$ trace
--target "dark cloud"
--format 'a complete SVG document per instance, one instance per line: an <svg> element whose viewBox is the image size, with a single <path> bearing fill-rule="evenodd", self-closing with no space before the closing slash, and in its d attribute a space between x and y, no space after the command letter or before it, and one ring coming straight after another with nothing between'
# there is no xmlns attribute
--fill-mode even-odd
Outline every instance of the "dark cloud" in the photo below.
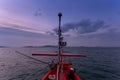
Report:
<svg viewBox="0 0 120 80"><path fill-rule="evenodd" d="M115 28L110 29L111 28L105 29L105 32L98 33L96 32L93 34L89 34L81 37L84 38L88 38L85 40L90 40L88 39L94 40L94 38L96 42L96 38L97 39L99 43L99 40L103 42L108 42L110 44L114 42L115 43L119 41L120 39L120 34L119 36L120 32L120 31L116 31L120 28L113 29Z"/></svg>
<svg viewBox="0 0 120 80"><path fill-rule="evenodd" d="M98 31L97 30L101 28L105 28L109 26L105 25L105 22L103 21L98 21L92 22L89 20L84 20L80 22L79 25L80 28L78 29L79 31L79 33L83 34L86 33L90 33Z"/></svg>
<svg viewBox="0 0 120 80"><path fill-rule="evenodd" d="M62 32L65 33L69 31L70 30L75 30L79 33L77 34L82 34L95 32L100 29L102 28L106 28L110 26L106 25L104 21L100 20L94 21L89 20L91 19L86 19L84 20L79 21L81 22L73 23L67 23L62 26ZM57 32L58 29L56 28L52 31Z"/></svg>

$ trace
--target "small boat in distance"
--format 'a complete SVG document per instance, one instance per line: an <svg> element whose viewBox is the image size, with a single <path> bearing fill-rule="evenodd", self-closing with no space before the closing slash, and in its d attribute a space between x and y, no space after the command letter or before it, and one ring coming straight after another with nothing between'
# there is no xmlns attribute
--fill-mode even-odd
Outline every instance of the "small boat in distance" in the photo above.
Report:
<svg viewBox="0 0 120 80"><path fill-rule="evenodd" d="M86 55L82 54L76 54L64 53L63 51L63 47L67 45L67 43L63 41L63 37L61 31L61 21L62 13L58 13L59 19L59 23L58 38L59 38L58 41L59 39L58 44L59 47L57 52L59 53L45 54L35 53L31 55L33 56L57 56L58 57L58 61L52 61L52 66L50 70L43 76L41 80L81 80L81 79L76 72L76 69L71 67L71 64L73 63L64 61L63 57L65 56L72 57L86 57Z"/></svg>

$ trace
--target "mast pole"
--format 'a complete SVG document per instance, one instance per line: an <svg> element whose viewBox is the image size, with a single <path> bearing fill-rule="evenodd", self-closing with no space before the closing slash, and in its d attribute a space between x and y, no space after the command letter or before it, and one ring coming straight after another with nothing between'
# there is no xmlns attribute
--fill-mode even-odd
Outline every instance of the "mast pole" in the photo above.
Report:
<svg viewBox="0 0 120 80"><path fill-rule="evenodd" d="M61 38L61 30L60 25L61 27L61 21L62 13L58 13L59 19L59 24L58 37L58 44L59 48L58 53L58 59L57 72L57 80L59 80L59 75L60 67L61 55L60 57L61 53L61 45L60 44L61 40L60 36Z"/></svg>
<svg viewBox="0 0 120 80"><path fill-rule="evenodd" d="M59 47L59 51L58 55L59 61L60 63L60 59L61 49L60 41L61 43L61 27L60 29L61 25L61 21L62 13L58 13L59 19L59 28L58 35L59 39L58 43Z"/></svg>

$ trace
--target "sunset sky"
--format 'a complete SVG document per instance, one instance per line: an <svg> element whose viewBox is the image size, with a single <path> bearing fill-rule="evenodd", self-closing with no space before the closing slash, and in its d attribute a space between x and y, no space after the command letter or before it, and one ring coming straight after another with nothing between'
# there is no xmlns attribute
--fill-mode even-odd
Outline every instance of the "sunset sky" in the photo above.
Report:
<svg viewBox="0 0 120 80"><path fill-rule="evenodd" d="M13 47L30 46L34 46L53 45L57 45L58 39L56 33L57 28L58 30L58 12L62 12L63 16L62 17L62 31L64 36L64 40L68 42L68 46L90 46L94 47L98 46L109 47L120 47L120 0L0 0L0 46L9 46Z"/></svg>

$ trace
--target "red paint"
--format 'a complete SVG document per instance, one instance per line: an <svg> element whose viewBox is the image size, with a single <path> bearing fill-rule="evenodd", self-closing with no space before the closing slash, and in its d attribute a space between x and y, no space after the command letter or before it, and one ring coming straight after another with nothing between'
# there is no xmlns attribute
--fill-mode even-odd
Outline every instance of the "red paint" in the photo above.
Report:
<svg viewBox="0 0 120 80"><path fill-rule="evenodd" d="M63 73L61 73L61 68L62 64L60 64L60 70L59 74L59 80L68 80L71 66L70 67L70 63L66 62L64 62L63 65L64 66L63 69ZM56 65L58 64L54 63L55 65L55 67L49 70L42 78L42 80L47 80L49 75L55 75L56 77L57 70L57 66ZM74 73L74 80L82 80L80 78L76 73L75 71ZM63 75L63 79L61 79L60 78L62 78L62 74ZM56 79L55 78L55 80L56 80Z"/></svg>
<svg viewBox="0 0 120 80"><path fill-rule="evenodd" d="M72 54L68 53L64 53L59 56L63 56L74 57L86 57L86 55L82 54ZM47 53L43 54L35 53L31 55L36 56L58 56L58 54L56 53L51 53L47 54L49 53L45 54Z"/></svg>
<svg viewBox="0 0 120 80"><path fill-rule="evenodd" d="M54 78L55 75L55 79L52 80L56 80L57 72L57 67L58 63L59 63L60 67L59 66L59 71L58 80L68 80L70 73L71 69L70 71L71 67L70 65L73 63L68 62L64 62L63 59L64 56L73 57L86 57L86 55L80 54L73 54L67 53L63 53L60 55L61 59L60 62L55 62L53 62L53 66L54 65L42 78L42 80L49 80L47 79L51 76ZM35 53L31 55L36 56L57 56L59 55L55 53L49 54L45 54L47 53L43 54L41 54ZM73 72L72 76L74 76L74 80L81 80L79 76L78 76L76 72Z"/></svg>

